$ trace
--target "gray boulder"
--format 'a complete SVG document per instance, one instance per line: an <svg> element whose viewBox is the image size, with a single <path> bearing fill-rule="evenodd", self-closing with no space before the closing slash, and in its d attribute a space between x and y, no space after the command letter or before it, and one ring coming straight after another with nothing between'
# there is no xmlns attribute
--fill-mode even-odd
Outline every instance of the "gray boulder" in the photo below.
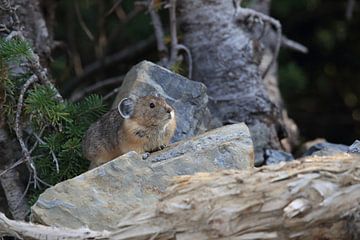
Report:
<svg viewBox="0 0 360 240"><path fill-rule="evenodd" d="M360 154L360 142L359 140L355 140L355 141L351 146L350 145L348 149L348 153L355 153Z"/></svg>
<svg viewBox="0 0 360 240"><path fill-rule="evenodd" d="M326 142L322 142L313 145L302 155L305 156L328 156L340 153L346 153L348 150L348 146L341 144L337 144Z"/></svg>
<svg viewBox="0 0 360 240"><path fill-rule="evenodd" d="M281 162L288 162L294 160L293 154L282 151L273 149L268 149L266 150L265 151L265 161L267 165L276 164L280 163Z"/></svg>
<svg viewBox="0 0 360 240"><path fill-rule="evenodd" d="M92 230L115 229L119 219L124 217L128 211L141 205L146 206L153 203L160 198L164 190L168 187L169 181L173 176L184 175L191 175L198 172L210 172L222 169L246 169L254 166L254 153L253 146L249 131L245 124L241 123L218 128L188 140L175 143L161 151L153 153L145 160L137 153L131 152L121 156L101 166L72 179L60 183L44 192L32 208L32 218L35 222L39 222L47 225L62 226L72 228L79 228L87 225Z"/></svg>
<svg viewBox="0 0 360 240"><path fill-rule="evenodd" d="M199 82L192 81L180 75L174 73L160 66L148 61L142 61L131 69L125 76L123 83L115 100L113 106L115 108L122 98L130 96L136 96L135 97L158 94L165 98L168 103L174 108L176 113L177 127L175 134L172 140L172 142L178 141L198 134L206 131L212 122L211 115L207 107L208 97L206 93L207 89L205 85Z"/></svg>

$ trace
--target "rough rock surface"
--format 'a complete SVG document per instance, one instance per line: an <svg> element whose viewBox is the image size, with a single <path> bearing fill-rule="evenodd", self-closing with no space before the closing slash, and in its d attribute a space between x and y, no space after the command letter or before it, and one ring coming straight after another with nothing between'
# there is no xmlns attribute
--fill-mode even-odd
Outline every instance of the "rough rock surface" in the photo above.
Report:
<svg viewBox="0 0 360 240"><path fill-rule="evenodd" d="M348 151L349 147L345 145L341 144L337 144L326 142L321 142L323 143L318 143L310 147L303 155L304 156L328 156L340 153L345 153Z"/></svg>
<svg viewBox="0 0 360 240"><path fill-rule="evenodd" d="M171 177L179 175L189 175L199 172L210 172L222 169L245 169L254 166L254 152L249 130L244 123L221 127L185 141L178 142L161 151L153 153L145 161L138 153L130 152L108 163L67 181L60 183L44 192L32 208L32 219L43 224L76 228L87 226L92 230L114 229L118 223L118 219L123 218L128 211L139 205L150 204L157 200L165 190Z"/></svg>
<svg viewBox="0 0 360 240"><path fill-rule="evenodd" d="M211 123L211 115L207 107L208 97L206 93L207 89L204 84L190 80L153 63L148 61L143 61L136 65L127 73L117 96L112 107L116 107L120 100L125 97L133 96L137 97L142 96L158 94L165 98L168 103L174 108L176 113L177 127L175 134L171 142L179 141L206 131Z"/></svg>
<svg viewBox="0 0 360 240"><path fill-rule="evenodd" d="M294 160L294 158L292 154L283 151L271 149L267 149L266 151L265 149L265 160L267 165L276 164L280 163L281 162L288 162Z"/></svg>
<svg viewBox="0 0 360 240"><path fill-rule="evenodd" d="M353 144L351 146L350 145L348 149L348 153L355 153L359 154L360 152L360 142L359 140L355 140Z"/></svg>

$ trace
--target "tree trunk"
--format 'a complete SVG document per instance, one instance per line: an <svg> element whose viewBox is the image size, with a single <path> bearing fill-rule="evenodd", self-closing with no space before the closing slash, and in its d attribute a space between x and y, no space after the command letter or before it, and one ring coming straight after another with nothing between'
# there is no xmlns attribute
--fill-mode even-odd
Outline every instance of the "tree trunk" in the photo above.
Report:
<svg viewBox="0 0 360 240"><path fill-rule="evenodd" d="M262 70L260 66L263 55L263 46L256 36L256 31L250 31L246 21L238 22L238 8L230 1L217 0L209 1L201 1L181 0L179 4L179 16L185 44L190 48L193 58L193 78L206 84L210 98L210 107L213 113L225 123L245 121L249 126L254 140L257 165L262 164L264 149L280 149L280 139L284 137L284 127L279 100L280 95L276 95L272 98L262 79Z"/></svg>
<svg viewBox="0 0 360 240"><path fill-rule="evenodd" d="M293 120L289 118L280 91L278 83L278 65L276 60L271 66L267 74L263 79L264 85L268 95L271 100L277 107L281 112L283 118L278 120L283 122L281 125L286 129L280 129L283 139L281 139L281 144L284 149L290 152L293 148L297 146L299 142L299 131L296 124ZM276 56L277 34L274 29L269 27L265 27L265 29L257 28L257 31L255 32L255 36L259 36L263 35L261 42L264 47L264 51L262 60L260 64L260 72L263 73L265 72L271 61ZM253 9L266 15L270 15L270 10L271 0L253 0L249 7Z"/></svg>
<svg viewBox="0 0 360 240"><path fill-rule="evenodd" d="M103 238L116 239L243 239L251 240L260 239L275 239L279 240L296 239L308 240L313 239L321 239L334 240L344 239L355 240L360 238L360 157L345 154L336 156L308 158L281 165L275 165L244 171L226 171L214 173L202 173L192 176L185 176L177 177L175 183L169 187L163 197L158 203L137 209L124 216L120 216L118 228L111 232L95 232L84 229L78 230L72 230L34 225L7 220L4 216L0 214L0 233L18 234L24 237L34 237L40 239L53 239L64 237L82 239L99 239Z"/></svg>
<svg viewBox="0 0 360 240"><path fill-rule="evenodd" d="M1 1L0 22L2 23L5 30L0 33L0 37L4 38L12 36L21 35L30 42L35 52L40 58L42 64L47 65L51 49L52 38L50 39L48 30L40 8L38 0L11 0L9 1ZM19 174L15 168L12 168L0 176L0 181L6 196L10 211L15 219L24 219L29 211L26 198L23 196L25 188L21 181ZM1 121L0 132L0 150L1 154L0 173L10 167L17 159L21 154L19 148L9 147L17 141L8 134L7 127L5 123L6 120L1 107L0 116ZM22 66L18 64L11 68L11 74L14 75L28 71ZM1 105L5 99L3 91L1 91Z"/></svg>
<svg viewBox="0 0 360 240"><path fill-rule="evenodd" d="M20 31L23 35L31 44L34 50L34 52L40 56L41 60L46 60L49 55L51 51L52 41L50 38L48 29L45 20L41 11L40 4L38 0L9 0L0 2L2 11L0 11L0 22L6 26L10 31ZM2 32L2 37L6 37L8 33ZM48 15L52 15L49 12Z"/></svg>

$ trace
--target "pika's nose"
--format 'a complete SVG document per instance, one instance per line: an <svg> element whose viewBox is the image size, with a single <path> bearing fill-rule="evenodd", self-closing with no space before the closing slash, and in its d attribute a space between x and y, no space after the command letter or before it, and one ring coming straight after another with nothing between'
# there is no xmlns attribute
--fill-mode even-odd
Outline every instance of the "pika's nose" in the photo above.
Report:
<svg viewBox="0 0 360 240"><path fill-rule="evenodd" d="M166 112L169 113L173 112L172 111L172 109L170 108L166 108Z"/></svg>

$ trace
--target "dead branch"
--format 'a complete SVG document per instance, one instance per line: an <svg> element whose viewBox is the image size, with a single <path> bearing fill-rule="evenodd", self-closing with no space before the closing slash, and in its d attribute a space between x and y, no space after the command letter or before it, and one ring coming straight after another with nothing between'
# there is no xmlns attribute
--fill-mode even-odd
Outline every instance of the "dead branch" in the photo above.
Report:
<svg viewBox="0 0 360 240"><path fill-rule="evenodd" d="M77 101L82 98L86 95L90 93L94 92L100 89L111 85L115 85L120 86L123 80L124 76L119 76L115 77L103 80L92 85L83 89L76 91L70 96L70 100L73 101Z"/></svg>
<svg viewBox="0 0 360 240"><path fill-rule="evenodd" d="M145 10L147 9L145 5L139 4L134 4L134 9L126 15L126 19L118 25L116 29L114 29L108 38L108 44L106 45L111 46L114 42L115 41L119 39L117 38L119 34L123 29L124 25L133 19ZM107 52L106 50L105 52Z"/></svg>
<svg viewBox="0 0 360 240"><path fill-rule="evenodd" d="M110 98L117 94L119 90L120 86L119 88L116 88L112 91L103 97L104 102L105 101Z"/></svg>
<svg viewBox="0 0 360 240"><path fill-rule="evenodd" d="M18 238L45 239L43 240L50 239L104 239L108 238L109 233L106 231L99 232L90 230L85 228L76 230L70 229L51 227L23 222L11 220L7 218L3 213L0 213L0 236L14 236Z"/></svg>
<svg viewBox="0 0 360 240"><path fill-rule="evenodd" d="M30 153L23 139L23 133L21 123L21 115L23 107L24 100L24 96L29 87L38 80L37 76L33 75L26 81L21 90L17 105L16 115L15 122L15 132L18 140L21 147L23 156L26 162L30 172L33 173L34 177L36 177L36 169L31 157ZM36 181L34 181L34 188L38 187L37 186Z"/></svg>
<svg viewBox="0 0 360 240"><path fill-rule="evenodd" d="M114 54L108 56L103 59L103 61L97 61L85 67L82 75L75 79L73 79L66 85L65 85L63 89L66 95L69 95L75 87L87 80L88 77L101 69L110 65L118 63L136 55L137 55L146 49L153 44L154 44L155 40L154 36L152 36L147 39L141 41L131 46L130 46L123 50Z"/></svg>
<svg viewBox="0 0 360 240"><path fill-rule="evenodd" d="M76 14L80 25L83 30L87 36L91 41L94 41L95 39L94 35L91 32L87 26L83 18L82 17L79 7L78 1L76 1L74 2Z"/></svg>
<svg viewBox="0 0 360 240"><path fill-rule="evenodd" d="M159 15L155 9L154 2L154 0L149 0L149 7L148 7L150 15L154 29L155 35L157 42L157 46L159 54L160 60L160 64L165 67L168 63L168 50L164 42L164 32L161 20Z"/></svg>
<svg viewBox="0 0 360 240"><path fill-rule="evenodd" d="M188 64L188 78L191 79L192 77L192 65L193 67L192 58L191 52L185 45L179 44L178 43L178 47L177 45L178 50L182 50L186 53Z"/></svg>
<svg viewBox="0 0 360 240"><path fill-rule="evenodd" d="M169 66L170 66L174 65L177 59L178 51L178 45L177 32L176 13L176 0L170 0L169 6L170 24L171 45L170 55Z"/></svg>
<svg viewBox="0 0 360 240"><path fill-rule="evenodd" d="M107 12L106 16L108 16L112 14L120 4L121 4L122 0L117 0L113 5L109 11Z"/></svg>
<svg viewBox="0 0 360 240"><path fill-rule="evenodd" d="M281 45L286 48L292 49L296 51L300 52L304 54L308 53L308 48L300 43L297 42L293 40L286 38L288 37L283 36L281 41Z"/></svg>
<svg viewBox="0 0 360 240"><path fill-rule="evenodd" d="M262 239L301 239L305 240L316 239L336 240L341 239L359 239L360 209L360 156L345 154L335 156L310 158L294 161L290 163L240 171L236 170L211 173L200 173L193 176L178 176L160 200L152 206L143 206L119 218L119 224L116 230L109 232L95 232L83 229L77 230L62 229L42 226L8 220L0 213L0 232L25 237L33 237L37 239L73 238L84 239L94 238L123 239L245 239L249 240Z"/></svg>

